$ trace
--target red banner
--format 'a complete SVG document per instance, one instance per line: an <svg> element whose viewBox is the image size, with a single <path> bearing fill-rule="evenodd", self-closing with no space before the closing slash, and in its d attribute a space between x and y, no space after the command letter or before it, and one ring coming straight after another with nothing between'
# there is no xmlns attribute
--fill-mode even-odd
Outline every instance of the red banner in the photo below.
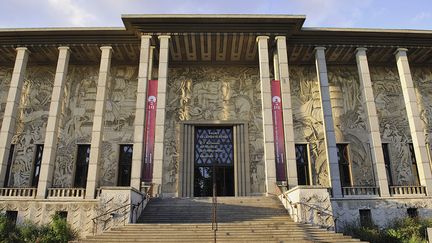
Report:
<svg viewBox="0 0 432 243"><path fill-rule="evenodd" d="M282 109L281 88L279 80L272 80L271 83L272 107L272 113L273 123L275 152L276 172L276 181L286 181L286 176L285 153L284 131L283 122Z"/></svg>
<svg viewBox="0 0 432 243"><path fill-rule="evenodd" d="M142 181L147 182L152 182L153 168L153 158L154 148L155 134L156 116L157 98L157 94L158 80L149 80L147 90L147 95L146 116L144 136L144 143L145 147L144 156L144 164L142 167L142 171L141 173L142 177Z"/></svg>

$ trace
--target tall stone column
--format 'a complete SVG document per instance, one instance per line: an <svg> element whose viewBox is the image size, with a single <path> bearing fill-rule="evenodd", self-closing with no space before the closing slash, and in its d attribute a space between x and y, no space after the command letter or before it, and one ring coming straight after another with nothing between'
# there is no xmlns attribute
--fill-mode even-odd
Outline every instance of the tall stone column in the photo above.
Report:
<svg viewBox="0 0 432 243"><path fill-rule="evenodd" d="M58 126L61 114L60 115L61 106L63 99L65 82L67 74L70 54L70 48L65 46L63 47L59 47L59 54L53 88L49 113L45 135L44 149L37 192L37 198L45 198L47 189L51 186L56 155L57 148L58 134L59 127Z"/></svg>
<svg viewBox="0 0 432 243"><path fill-rule="evenodd" d="M399 47L395 53L396 61L404 98L413 146L414 146L415 156L419 173L420 181L421 185L426 186L427 195L432 195L432 174L425 141L425 136L421 118L417 104L416 96L408 60L407 55L407 49Z"/></svg>
<svg viewBox="0 0 432 243"><path fill-rule="evenodd" d="M369 69L367 57L366 52L366 48L356 48L356 59L358 70L363 99L363 105L367 112L367 119L368 125L369 139L371 146L371 150L375 176L377 184L380 189L380 194L383 198L389 196L389 190L384 158L378 118L377 114L376 109L373 91Z"/></svg>
<svg viewBox="0 0 432 243"><path fill-rule="evenodd" d="M134 131L133 155L132 159L131 178L131 187L140 190L141 184L141 168L143 160L144 144L145 118L146 97L148 76L151 71L149 69L150 47L150 42L152 37L149 35L142 35L141 38L141 46L139 62L137 96L135 112Z"/></svg>
<svg viewBox="0 0 432 243"><path fill-rule="evenodd" d="M295 143L293 121L293 113L292 109L291 96L289 74L286 40L286 36L278 36L274 39L276 39L278 58L277 62L278 64L279 77L281 85L282 100L283 116L284 132L285 140L285 149L287 169L287 173L288 185L290 189L298 185L297 172L296 158L295 149Z"/></svg>
<svg viewBox="0 0 432 243"><path fill-rule="evenodd" d="M15 132L16 121L23 83L24 76L26 72L27 65L29 53L28 49L24 47L19 47L21 48L16 48L17 53L14 67L7 99L1 128L0 133L0 161L1 165L0 170L0 185L3 185L5 179L10 149L12 138Z"/></svg>
<svg viewBox="0 0 432 243"><path fill-rule="evenodd" d="M165 122L166 93L167 85L168 57L169 49L168 51L169 45L168 44L170 36L164 35L158 36L160 43L159 58L158 75L158 79L157 102L156 119L155 138L153 174L154 192L156 194L160 194L162 189L163 166L164 154L164 144Z"/></svg>
<svg viewBox="0 0 432 243"><path fill-rule="evenodd" d="M98 185L99 165L100 157L102 153L103 132L104 128L104 119L106 99L108 82L109 82L109 76L111 63L112 51L112 46L101 46L101 59L97 87L97 88L94 117L93 118L93 123L91 144L87 178L86 193L85 199L93 199L95 196L95 192Z"/></svg>
<svg viewBox="0 0 432 243"><path fill-rule="evenodd" d="M268 36L258 36L257 38L259 59L260 78L261 90L261 99L262 109L263 125L264 147L265 170L266 182L266 193L274 192L276 188L276 176L275 153L274 143L273 126L272 116L271 89L270 77L269 64Z"/></svg>
<svg viewBox="0 0 432 243"><path fill-rule="evenodd" d="M330 97L327 69L325 55L325 47L315 47L315 60L318 80L320 85L320 93L322 106L323 122L325 133L324 133L326 149L327 149L326 156L327 162L329 166L329 172L332 190L333 192L333 197L337 198L342 197L342 192L340 180L339 168L337 152L335 133L334 128L332 111Z"/></svg>

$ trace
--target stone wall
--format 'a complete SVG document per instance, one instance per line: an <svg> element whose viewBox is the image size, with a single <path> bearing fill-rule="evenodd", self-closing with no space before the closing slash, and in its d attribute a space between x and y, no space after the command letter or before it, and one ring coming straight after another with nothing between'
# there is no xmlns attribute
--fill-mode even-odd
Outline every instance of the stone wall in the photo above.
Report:
<svg viewBox="0 0 432 243"><path fill-rule="evenodd" d="M359 209L370 209L372 217L373 223L381 227L384 227L395 219L406 217L408 216L407 211L408 208L417 208L420 216L424 218L428 218L432 217L432 201L430 197L396 197L379 199L369 198L360 198L346 199L342 199L332 200L332 206L334 215L337 217L337 226L338 230L341 230L345 224L354 223L360 223L359 213Z"/></svg>
<svg viewBox="0 0 432 243"><path fill-rule="evenodd" d="M52 217L56 212L63 211L67 211L67 221L79 234L81 238L92 234L99 234L113 227L122 226L128 223L134 223L148 202L141 193L129 187L102 187L100 195L97 199L64 198L36 199L31 200L25 199L10 198L0 201L0 212L11 211L18 211L17 223L22 223L26 221L30 221L36 224L47 224L51 222Z"/></svg>
<svg viewBox="0 0 432 243"><path fill-rule="evenodd" d="M36 151L36 144L44 144L46 123L47 123L55 72L55 68L51 66L30 66L27 70L24 80L20 103L18 110L16 128L12 143L15 144L14 161L11 171L10 181L9 182L10 186L19 187L29 187L32 182L32 175L34 172L33 164Z"/></svg>
<svg viewBox="0 0 432 243"><path fill-rule="evenodd" d="M74 201L58 200L36 200L10 199L12 200L2 200L0 203L0 212L11 211L18 211L17 223L22 223L27 220L37 224L46 224L50 223L52 216L59 211L68 211L67 220L70 225L79 232L80 236L84 236L92 234L93 228L93 224L92 220L97 214L98 210L101 211L105 206L102 205L95 200L79 200L75 199Z"/></svg>
<svg viewBox="0 0 432 243"><path fill-rule="evenodd" d="M367 115L366 109L362 104L362 95L357 67L355 66L329 66L328 71L332 109L333 113L334 126L337 143L348 143L349 154L351 162L352 178L352 182L354 186L374 186L375 184L373 172L371 152L369 144L369 134L366 127Z"/></svg>
<svg viewBox="0 0 432 243"><path fill-rule="evenodd" d="M309 143L311 162L310 160L312 175L312 184L327 186L329 185L329 176L328 165L326 159L326 150L324 140L324 134L322 113L319 89L319 84L317 78L315 66L309 65L311 66L290 66L290 76L294 126L295 140L296 143Z"/></svg>
<svg viewBox="0 0 432 243"><path fill-rule="evenodd" d="M252 193L264 193L264 173L262 125L259 77L258 67L226 66L191 66L170 68L168 76L165 153L163 182L165 193L176 193L180 145L180 121L245 121L249 123L249 137ZM59 139L53 185L57 187L73 187L74 169L77 144L90 144L98 71L98 66L70 65L65 90L65 99L62 105ZM354 185L374 185L369 144L365 121L367 114L362 106L360 86L356 66L328 66L331 97L337 142L347 142L349 145ZM54 66L30 66L25 77L14 140L16 146L10 186L22 187L30 185L36 144L43 144L46 125L55 70ZM404 101L396 67L371 67L371 74L383 143L389 143L394 184L416 184L411 171L411 158L407 143L411 141ZM112 66L106 106L103 149L101 163L100 186L113 186L117 184L119 144L132 144L137 80L137 66ZM290 72L295 138L296 143L308 143L310 147L312 173L314 185L328 186L328 166L326 161L319 86L314 65L290 66ZM425 67L412 69L419 105L427 136L427 141L431 143L432 124L428 121L432 115L432 71ZM11 67L0 67L0 122L3 113L12 71Z"/></svg>
<svg viewBox="0 0 432 243"><path fill-rule="evenodd" d="M371 67L370 69L372 82L380 128L381 138L383 143L388 143L390 156L393 183L396 185L415 185L418 183L413 174L411 168L411 156L408 145L411 141L411 137L404 100L397 70L395 66L391 67Z"/></svg>
<svg viewBox="0 0 432 243"><path fill-rule="evenodd" d="M108 91L105 115L105 123L102 150L101 171L99 181L99 186L113 186L117 185L118 169L119 153L121 144L133 144L133 125L135 117L136 96L137 88L137 77L138 67L129 66L111 67L111 84Z"/></svg>
<svg viewBox="0 0 432 243"><path fill-rule="evenodd" d="M77 150L77 144L90 144L96 95L96 88L98 76L98 66L71 66L69 70L69 74L67 79L65 101L62 108L62 114L60 136L57 152L54 181L54 187L73 187L74 166ZM137 75L137 67L131 66L113 66L111 69L111 77L109 82L105 116L105 121L101 160L101 171L99 181L99 186L112 186L117 184L117 178L119 147L120 144L131 144L133 141L133 127L136 97Z"/></svg>
<svg viewBox="0 0 432 243"><path fill-rule="evenodd" d="M191 66L193 67L170 68L168 78L165 132L165 150L163 170L163 193L175 193L177 189L178 169L180 146L180 121L230 121L234 123L240 121L248 122L251 186L251 193L263 193L265 189L265 179L263 139L259 73L258 68L226 66L222 67L206 66Z"/></svg>
<svg viewBox="0 0 432 243"><path fill-rule="evenodd" d="M418 102L419 106L420 116L424 123L424 127L426 138L426 142L430 145L432 142L432 68L420 67L422 68L412 68L412 74Z"/></svg>
<svg viewBox="0 0 432 243"><path fill-rule="evenodd" d="M6 102L8 94L9 86L11 80L13 69L11 68L0 68L0 130L1 128L3 119L4 111L6 106Z"/></svg>

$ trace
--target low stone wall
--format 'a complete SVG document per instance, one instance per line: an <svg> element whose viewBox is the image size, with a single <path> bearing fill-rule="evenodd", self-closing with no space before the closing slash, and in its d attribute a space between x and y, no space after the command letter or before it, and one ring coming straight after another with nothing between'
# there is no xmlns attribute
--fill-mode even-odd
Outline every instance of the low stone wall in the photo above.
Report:
<svg viewBox="0 0 432 243"><path fill-rule="evenodd" d="M432 197L419 196L401 197L394 197L378 198L379 197L366 197L347 198L331 199L333 211L338 220L338 229L342 229L345 224L354 222L359 223L360 221L359 209L370 209L373 223L381 227L383 227L397 218L402 218L408 216L407 211L408 208L417 208L419 217L428 218L432 217Z"/></svg>
<svg viewBox="0 0 432 243"><path fill-rule="evenodd" d="M67 219L68 223L75 229L79 229L80 236L92 234L93 227L92 218L95 217L99 201L100 200L94 200L74 199L73 201L69 199L60 200L35 199L31 200L27 199L2 199L0 202L0 211L4 212L7 211L18 211L17 223L20 224L27 220L29 220L37 224L46 224L50 222L53 215L59 211L68 211Z"/></svg>
<svg viewBox="0 0 432 243"><path fill-rule="evenodd" d="M332 205L330 201L330 196L326 187L316 186L298 186L287 191L282 195L279 196L279 198L288 212L295 222L307 223L320 226L329 229L334 229L335 225L334 224Z"/></svg>
<svg viewBox="0 0 432 243"><path fill-rule="evenodd" d="M97 199L67 198L34 199L22 198L0 197L0 212L11 211L18 211L17 224L19 224L29 220L37 224L45 224L50 223L52 216L59 211L67 211L67 222L75 229L79 232L80 237L100 233L110 228L130 223L134 223L146 205L146 200L142 203L144 196L142 193L129 187L102 187ZM99 215L99 218L92 220Z"/></svg>

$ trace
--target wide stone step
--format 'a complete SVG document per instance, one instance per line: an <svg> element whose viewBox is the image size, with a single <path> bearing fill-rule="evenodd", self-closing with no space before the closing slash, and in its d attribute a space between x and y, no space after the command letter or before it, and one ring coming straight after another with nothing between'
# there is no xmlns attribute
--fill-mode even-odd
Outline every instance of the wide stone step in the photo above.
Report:
<svg viewBox="0 0 432 243"><path fill-rule="evenodd" d="M290 218L278 199L266 197L223 197L218 199L217 212L218 229L216 233L217 242L255 243L260 242L284 243L293 242L297 243L326 242L360 242L350 237L321 229L315 226L296 223ZM192 243L214 242L211 222L212 218L212 198L166 198L162 199L151 199L141 216L138 224L130 224L112 229L100 235L88 237L81 242L120 242L124 243L131 242L185 242Z"/></svg>
<svg viewBox="0 0 432 243"><path fill-rule="evenodd" d="M206 239L189 239L185 241L180 241L177 239L144 239L139 239L127 240L111 239L107 239L102 242L120 242L124 243L141 242L150 242L154 243L159 242L164 242L199 243L214 243L214 238ZM270 239L263 238L261 239L219 239L218 237L217 242L220 243L292 243L292 240ZM317 243L311 240L301 239L296 239L294 243ZM93 239L89 240L85 240L79 241L80 243L101 242L99 239Z"/></svg>

